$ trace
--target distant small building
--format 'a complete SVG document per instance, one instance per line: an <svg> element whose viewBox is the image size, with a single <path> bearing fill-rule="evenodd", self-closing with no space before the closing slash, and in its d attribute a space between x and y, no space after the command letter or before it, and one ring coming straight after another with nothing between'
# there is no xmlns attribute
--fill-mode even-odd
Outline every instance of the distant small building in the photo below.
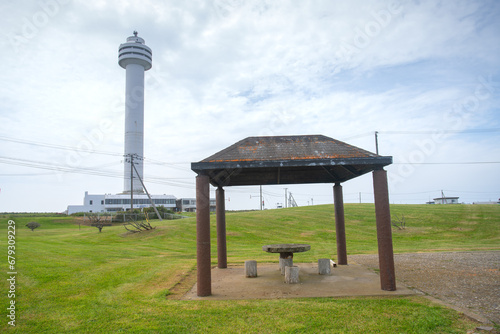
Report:
<svg viewBox="0 0 500 334"><path fill-rule="evenodd" d="M493 205L500 204L500 200L498 201L490 201L476 202L471 203L473 204L489 205Z"/></svg>
<svg viewBox="0 0 500 334"><path fill-rule="evenodd" d="M443 195L439 198L435 198L432 200L436 203L434 204L456 204L460 203L458 201L459 197L449 197L445 196L443 190L441 190L441 195Z"/></svg>
<svg viewBox="0 0 500 334"><path fill-rule="evenodd" d="M437 204L456 204L460 203L458 201L459 197L441 197L439 198L435 198L433 199L436 205Z"/></svg>

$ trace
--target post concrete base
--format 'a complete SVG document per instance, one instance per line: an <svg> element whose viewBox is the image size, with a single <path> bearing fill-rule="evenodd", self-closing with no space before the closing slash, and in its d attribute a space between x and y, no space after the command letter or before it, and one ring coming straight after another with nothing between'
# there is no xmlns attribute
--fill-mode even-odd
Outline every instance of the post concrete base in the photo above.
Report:
<svg viewBox="0 0 500 334"><path fill-rule="evenodd" d="M257 262L254 260L247 260L249 261L245 261L245 266L244 273L245 271L245 276L249 278L253 277L257 277Z"/></svg>
<svg viewBox="0 0 500 334"><path fill-rule="evenodd" d="M318 270L320 275L329 275L331 274L330 259L319 259L318 262Z"/></svg>
<svg viewBox="0 0 500 334"><path fill-rule="evenodd" d="M285 268L285 283L290 284L296 284L300 282L299 279L299 267L297 266L288 266L286 267Z"/></svg>
<svg viewBox="0 0 500 334"><path fill-rule="evenodd" d="M284 259L285 258L280 258L279 261L281 273L281 275L285 275L285 268L288 266L293 266L293 260L292 258L288 258Z"/></svg>

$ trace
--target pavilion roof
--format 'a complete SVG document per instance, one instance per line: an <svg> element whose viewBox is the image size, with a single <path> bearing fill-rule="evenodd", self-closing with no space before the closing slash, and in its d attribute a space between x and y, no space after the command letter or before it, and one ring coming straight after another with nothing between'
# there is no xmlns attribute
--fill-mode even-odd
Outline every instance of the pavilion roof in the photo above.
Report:
<svg viewBox="0 0 500 334"><path fill-rule="evenodd" d="M297 136L278 136L248 137L196 163L191 164L192 170L199 174L204 174L210 176L210 182L216 186L287 184L310 183L330 183L343 182L392 163L392 157L380 156L365 150L338 140L322 135L299 135Z"/></svg>

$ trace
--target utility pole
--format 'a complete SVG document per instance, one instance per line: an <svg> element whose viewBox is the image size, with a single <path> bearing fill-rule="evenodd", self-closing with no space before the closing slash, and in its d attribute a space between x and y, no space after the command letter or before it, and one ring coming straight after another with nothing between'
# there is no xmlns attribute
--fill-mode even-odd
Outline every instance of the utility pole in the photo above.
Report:
<svg viewBox="0 0 500 334"><path fill-rule="evenodd" d="M298 206L291 192L289 194L289 207L296 207Z"/></svg>
<svg viewBox="0 0 500 334"><path fill-rule="evenodd" d="M287 188L285 188L285 198L284 207L287 208Z"/></svg>
<svg viewBox="0 0 500 334"><path fill-rule="evenodd" d="M375 140L376 152L377 156L379 154L378 143L378 131L375 131Z"/></svg>
<svg viewBox="0 0 500 334"><path fill-rule="evenodd" d="M131 214L133 211L133 180L134 162L133 162L135 154L129 154L125 156L129 159L130 159L131 168L130 169L130 180L131 184L130 188L131 200Z"/></svg>
<svg viewBox="0 0 500 334"><path fill-rule="evenodd" d="M263 206L262 195L262 185L260 185L260 210L263 210Z"/></svg>
<svg viewBox="0 0 500 334"><path fill-rule="evenodd" d="M136 165L132 165L132 166L136 173L142 185L142 186L146 193L153 207L156 214L160 221L162 221L162 217L160 215L154 203L154 202L151 197L144 184L135 166Z"/></svg>

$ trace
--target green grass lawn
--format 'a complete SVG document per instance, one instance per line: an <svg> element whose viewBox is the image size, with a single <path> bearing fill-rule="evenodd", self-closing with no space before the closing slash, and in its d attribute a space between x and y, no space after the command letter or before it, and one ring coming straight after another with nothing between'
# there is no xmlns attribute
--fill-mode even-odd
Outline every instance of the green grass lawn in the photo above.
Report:
<svg viewBox="0 0 500 334"><path fill-rule="evenodd" d="M191 286L196 263L195 218L167 221L153 221L156 230L129 235L121 225L105 227L101 234L95 227L79 226L72 217L13 217L16 224L16 327L9 327L6 309L9 305L7 277L7 217L0 218L0 248L4 254L3 277L0 284L2 312L0 331L18 333L226 333L368 333L464 333L478 325L454 311L435 304L420 296L390 298L321 298L273 300L209 301L183 301L175 299ZM277 258L260 250L263 244L289 242L311 244L311 251L295 255L296 262L312 262L321 257L336 258L335 230L332 204L275 210L244 212L228 212L226 217L227 231L228 263L234 264L253 259L263 262L275 262ZM397 253L414 252L500 249L500 206L486 205L391 205L391 212L406 219L406 230L393 229L394 249ZM348 254L377 253L374 206L369 204L345 204L345 211ZM212 216L212 261L216 262L215 220ZM24 226L28 221L38 221L42 226L33 232Z"/></svg>

